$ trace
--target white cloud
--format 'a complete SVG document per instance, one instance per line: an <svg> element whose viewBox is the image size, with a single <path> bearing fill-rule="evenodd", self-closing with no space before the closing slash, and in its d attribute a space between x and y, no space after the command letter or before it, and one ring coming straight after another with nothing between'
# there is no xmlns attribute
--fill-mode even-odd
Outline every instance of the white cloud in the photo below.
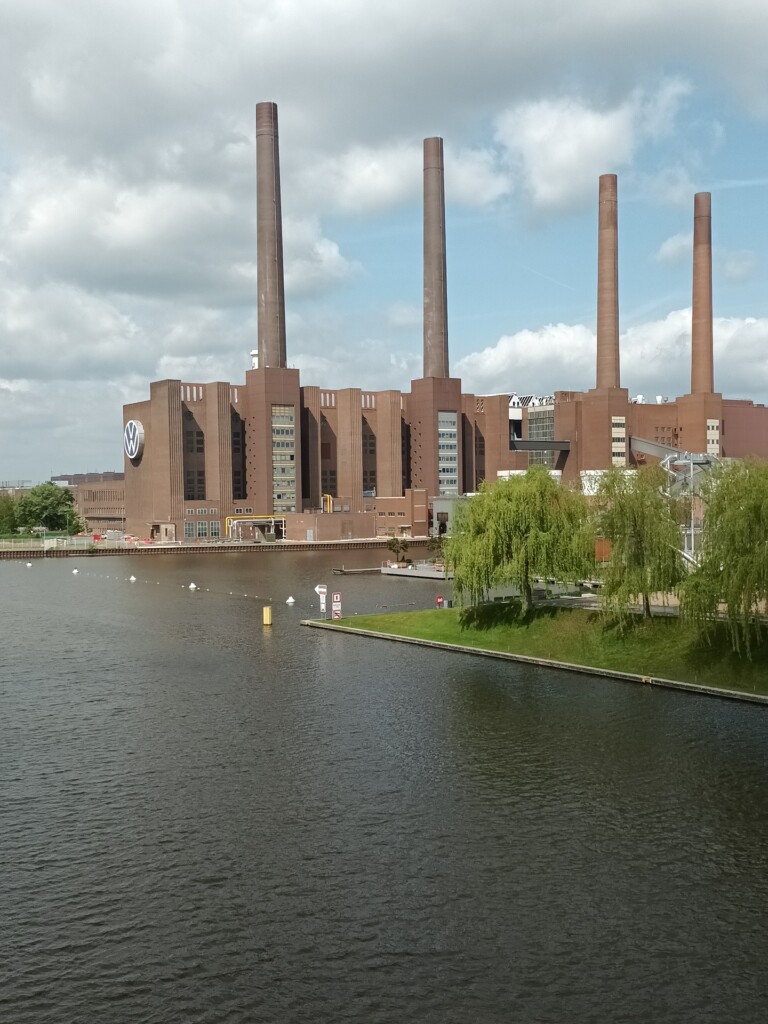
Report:
<svg viewBox="0 0 768 1024"><path fill-rule="evenodd" d="M357 213L370 213L389 208L417 195L421 186L421 147L411 142L397 142L376 147L355 145L336 156L328 156L321 161L309 162L297 172L297 188L304 193L304 198L317 202L321 199L343 211Z"/></svg>
<svg viewBox="0 0 768 1024"><path fill-rule="evenodd" d="M550 392L556 388L581 389L592 386L595 343L593 332L582 324L571 325L560 323L547 325L538 330L523 330L501 337L495 345L464 357L455 364L453 372L462 378L466 390L478 394L498 393L508 390L523 393Z"/></svg>
<svg viewBox="0 0 768 1024"><path fill-rule="evenodd" d="M387 312L387 320L390 326L401 329L409 329L422 326L423 320L423 310L421 306L404 303L396 303Z"/></svg>
<svg viewBox="0 0 768 1024"><path fill-rule="evenodd" d="M595 107L580 99L565 97L522 103L508 110L497 119L496 137L535 207L544 210L566 210L593 196L596 178L602 173L614 172L631 165L638 147L644 140L661 138L671 132L682 100L691 89L686 82L675 79L663 82L654 94L636 90L620 104L610 107Z"/></svg>
<svg viewBox="0 0 768 1024"><path fill-rule="evenodd" d="M337 155L330 155L319 161L309 161L295 172L295 186L287 185L287 191L294 189L301 203L319 202L343 212L357 215L376 214L407 202L417 201L421 195L423 174L423 140L410 140L367 146L356 145ZM491 149L454 147L446 142L444 155L445 165L446 194L450 203L468 206L482 206L492 202L509 192L511 187L509 175L497 165L497 158Z"/></svg>
<svg viewBox="0 0 768 1024"><path fill-rule="evenodd" d="M549 394L556 390L584 390L594 386L596 345L594 331L582 324L549 324L535 331L525 330L503 337L493 346L460 359L453 371L463 379L465 390L480 394L508 391ZM621 381L633 394L678 396L690 391L690 347L691 309L671 311L665 318L632 326L621 337ZM768 318L714 318L715 384L724 396L763 402L768 391Z"/></svg>
<svg viewBox="0 0 768 1024"><path fill-rule="evenodd" d="M651 175L640 175L639 186L649 198L658 202L672 206L692 206L692 197L697 190L695 182L686 168L679 166L663 168Z"/></svg>
<svg viewBox="0 0 768 1024"><path fill-rule="evenodd" d="M313 218L299 220L284 216L283 227L285 265L285 288L288 295L304 295L318 292L342 281L360 271L360 267L344 258L337 243L323 235L318 221Z"/></svg>
<svg viewBox="0 0 768 1024"><path fill-rule="evenodd" d="M655 259L660 263L675 264L692 260L693 235L691 231L686 233L678 233L665 239L661 244L655 255Z"/></svg>
<svg viewBox="0 0 768 1024"><path fill-rule="evenodd" d="M640 137L655 140L663 139L674 132L682 103L693 91L690 83L679 77L664 80L655 92L637 90L633 96L632 103L637 132Z"/></svg>
<svg viewBox="0 0 768 1024"><path fill-rule="evenodd" d="M510 193L512 189L512 181L508 172L499 167L497 156L489 149L459 149L455 151L452 146L446 143L445 150L445 190L450 203L468 206L484 206L491 203Z"/></svg>
<svg viewBox="0 0 768 1024"><path fill-rule="evenodd" d="M338 340L322 353L300 351L292 361L301 371L303 379L310 380L317 386L342 388L347 387L369 388L373 390L402 389L407 386L407 382L421 375L420 354L396 351L383 339L373 338L364 338L345 345Z"/></svg>
<svg viewBox="0 0 768 1024"><path fill-rule="evenodd" d="M730 281L739 283L747 281L755 276L758 268L759 261L756 253L750 250L723 251L719 255L719 260L724 276Z"/></svg>

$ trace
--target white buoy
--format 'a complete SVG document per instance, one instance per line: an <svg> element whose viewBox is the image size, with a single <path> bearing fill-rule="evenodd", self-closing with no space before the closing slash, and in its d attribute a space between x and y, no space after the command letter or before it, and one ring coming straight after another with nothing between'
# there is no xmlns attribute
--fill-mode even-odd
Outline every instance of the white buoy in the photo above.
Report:
<svg viewBox="0 0 768 1024"><path fill-rule="evenodd" d="M134 582L136 581L136 577L132 575L129 579L130 582Z"/></svg>
<svg viewBox="0 0 768 1024"><path fill-rule="evenodd" d="M291 605L295 603L295 599L291 596L290 595L286 601L286 604Z"/></svg>
<svg viewBox="0 0 768 1024"><path fill-rule="evenodd" d="M193 591L197 589L196 583L192 582L189 585L188 589Z"/></svg>
<svg viewBox="0 0 768 1024"><path fill-rule="evenodd" d="M27 561L26 566L28 568L32 567L32 563Z"/></svg>
<svg viewBox="0 0 768 1024"><path fill-rule="evenodd" d="M79 572L80 571L76 568L72 570L72 574L78 574Z"/></svg>

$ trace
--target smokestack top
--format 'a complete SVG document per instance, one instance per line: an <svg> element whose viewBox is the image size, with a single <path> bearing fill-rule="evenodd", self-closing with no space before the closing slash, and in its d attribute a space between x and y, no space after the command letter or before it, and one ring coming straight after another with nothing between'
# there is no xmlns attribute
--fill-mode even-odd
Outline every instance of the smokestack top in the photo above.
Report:
<svg viewBox="0 0 768 1024"><path fill-rule="evenodd" d="M711 216L711 192L701 192L694 195L694 217L704 216L708 217Z"/></svg>
<svg viewBox="0 0 768 1024"><path fill-rule="evenodd" d="M423 148L424 160L424 170L435 169L441 170L444 168L443 139L439 137L424 138Z"/></svg>
<svg viewBox="0 0 768 1024"><path fill-rule="evenodd" d="M600 175L599 180L599 194L600 200L609 201L617 201L617 175L612 173Z"/></svg>
<svg viewBox="0 0 768 1024"><path fill-rule="evenodd" d="M277 136L278 132L278 123L277 104L273 102L261 102L256 105L256 135L266 134Z"/></svg>

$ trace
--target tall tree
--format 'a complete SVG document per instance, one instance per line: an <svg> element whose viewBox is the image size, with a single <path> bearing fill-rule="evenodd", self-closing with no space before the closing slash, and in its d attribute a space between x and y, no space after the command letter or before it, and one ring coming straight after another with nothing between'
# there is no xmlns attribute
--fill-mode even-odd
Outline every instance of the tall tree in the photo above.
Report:
<svg viewBox="0 0 768 1024"><path fill-rule="evenodd" d="M753 641L758 640L765 625L764 618L768 604L768 464L758 460L745 460L724 465L718 468L704 485L703 496L705 503L702 543L699 550L699 566L684 584L681 595L683 613L698 623L704 635L710 633L717 611L722 605L728 623L731 645L735 651L749 655Z"/></svg>
<svg viewBox="0 0 768 1024"><path fill-rule="evenodd" d="M654 593L667 593L675 590L686 576L681 551L681 535L677 514L677 502L665 493L666 476L659 466L653 465L630 472L617 467L608 471L602 479L597 494L596 505L599 533L611 542L611 556L603 578L602 599L605 612L623 619L628 613L630 604L640 599L645 617L651 617L650 595Z"/></svg>
<svg viewBox="0 0 768 1024"><path fill-rule="evenodd" d="M73 493L51 482L47 482L34 487L17 501L16 510L18 525L29 530L41 526L48 530L57 531L67 530L71 533L83 528L77 515Z"/></svg>
<svg viewBox="0 0 768 1024"><path fill-rule="evenodd" d="M403 536L392 536L387 543L387 548L394 554L396 562L399 562L403 559L409 548L409 543Z"/></svg>
<svg viewBox="0 0 768 1024"><path fill-rule="evenodd" d="M511 584L519 588L525 612L533 606L533 579L538 576L553 577L563 581L574 581L588 574L594 566L594 545L588 519L586 503L582 495L558 484L543 467L533 467L523 475L483 484L477 494L458 505L451 534L446 543L446 560L453 571L453 588L459 602L473 604L483 601L492 587Z"/></svg>
<svg viewBox="0 0 768 1024"><path fill-rule="evenodd" d="M0 535L13 534L16 530L17 521L16 514L16 500L9 494L0 495Z"/></svg>

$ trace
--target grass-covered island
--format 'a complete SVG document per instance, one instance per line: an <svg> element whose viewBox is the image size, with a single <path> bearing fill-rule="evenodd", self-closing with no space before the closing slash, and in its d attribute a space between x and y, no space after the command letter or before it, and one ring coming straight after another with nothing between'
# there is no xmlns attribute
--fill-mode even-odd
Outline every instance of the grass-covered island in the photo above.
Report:
<svg viewBox="0 0 768 1024"><path fill-rule="evenodd" d="M341 627L510 654L686 682L721 689L768 695L768 642L752 647L751 660L736 655L731 648L725 623L716 623L709 646L691 623L676 616L628 619L621 628L596 611L539 606L523 615L517 602L500 602L462 610L456 608L357 616L333 624Z"/></svg>

